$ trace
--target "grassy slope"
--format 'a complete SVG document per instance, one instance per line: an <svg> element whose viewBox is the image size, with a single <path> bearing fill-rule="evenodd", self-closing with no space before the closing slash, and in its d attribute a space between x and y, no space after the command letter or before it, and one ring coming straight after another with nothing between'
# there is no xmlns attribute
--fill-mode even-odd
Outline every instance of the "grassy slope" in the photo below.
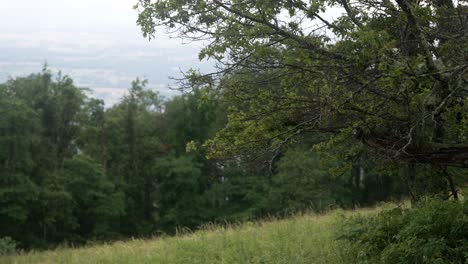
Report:
<svg viewBox="0 0 468 264"><path fill-rule="evenodd" d="M350 249L341 242L333 239L335 227L335 213L328 214L316 216L312 215L298 216L285 220L273 221L258 223L248 223L229 228L222 228L216 227L198 231L192 234L174 237L157 238L152 240L138 240L74 249L59 249L51 251L31 253L18 256L0 257L0 263L141 263L243 263L350 263L345 258L345 252ZM377 209L371 210L359 210L359 213L368 213ZM349 214L356 212L345 212Z"/></svg>

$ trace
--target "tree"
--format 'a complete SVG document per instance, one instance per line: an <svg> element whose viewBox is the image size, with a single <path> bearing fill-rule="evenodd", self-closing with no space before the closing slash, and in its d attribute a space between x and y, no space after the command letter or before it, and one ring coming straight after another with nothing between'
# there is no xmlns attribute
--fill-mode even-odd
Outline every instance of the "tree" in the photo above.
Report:
<svg viewBox="0 0 468 264"><path fill-rule="evenodd" d="M30 176L36 166L35 160L31 150L37 148L40 131L39 128L39 117L33 110L20 101L10 96L5 93L4 87L0 87L0 227L0 237L9 236L13 237L18 240L23 240L27 236L24 232L27 227L27 220L29 216L30 203L37 199L39 189Z"/></svg>
<svg viewBox="0 0 468 264"><path fill-rule="evenodd" d="M78 148L84 153L85 153L94 159L99 161L105 170L107 167L107 146L106 123L106 119L104 105L104 101L99 99L89 98L84 104L82 115L80 117L81 130L77 142Z"/></svg>
<svg viewBox="0 0 468 264"><path fill-rule="evenodd" d="M153 217L156 209L152 197L155 190L153 183L154 177L152 170L153 162L162 154L160 150L161 138L159 123L162 103L158 93L145 88L147 81L138 79L133 81L127 95L117 104L105 112L105 123L104 127L106 138L106 159L107 173L112 178L118 189L125 193L125 215L122 219L121 232L128 235L149 235L154 229L156 224Z"/></svg>
<svg viewBox="0 0 468 264"><path fill-rule="evenodd" d="M468 8L463 1L435 0L360 1L334 0L304 1L242 1L232 0L158 1L140 0L136 7L139 11L138 22L145 36L152 38L159 25L178 33L179 37L192 40L209 40L199 55L201 59L208 58L215 59L220 67L221 80L220 84L228 99L234 102L228 124L209 145L216 155L231 155L247 150L251 152L259 149L274 153L305 132L316 131L332 133L334 142L350 138L382 157L399 161L468 167L468 145L467 52ZM330 18L331 7L339 9L334 19Z"/></svg>
<svg viewBox="0 0 468 264"><path fill-rule="evenodd" d="M169 156L158 160L154 163L153 172L157 176L152 184L157 188L153 196L157 209L157 219L160 224L159 228L164 231L172 232L179 227L186 227L193 228L204 222L206 215L203 209L204 203L204 199L203 194L204 190L203 179L199 164L189 156L173 157Z"/></svg>
<svg viewBox="0 0 468 264"><path fill-rule="evenodd" d="M327 170L320 166L320 157L318 154L306 149L301 149L296 147L288 150L278 163L278 173L272 176L272 185L268 201L274 209L273 212L278 212L286 214L311 209L315 211L320 211L328 209L332 206L338 205L345 207L350 205L351 197L350 188L346 188L347 184L348 175L340 175L341 177L333 177Z"/></svg>
<svg viewBox="0 0 468 264"><path fill-rule="evenodd" d="M208 139L214 136L219 129L224 125L226 115L222 112L223 108L217 93L205 87L198 87L195 85L192 92L173 97L171 100L165 103L165 112L164 116L167 121L166 123L167 129L166 133L168 137L167 142L178 152L185 152L187 143L192 142L199 145Z"/></svg>
<svg viewBox="0 0 468 264"><path fill-rule="evenodd" d="M78 137L80 126L79 118L82 112L82 106L86 97L83 89L75 86L72 79L59 73L54 81L51 73L46 67L40 73L9 80L5 85L8 92L12 97L22 101L39 115L42 129L41 142L42 147L40 149L43 155L38 155L44 167L52 168L52 170L59 170L64 159L73 156L77 151L76 141Z"/></svg>
<svg viewBox="0 0 468 264"><path fill-rule="evenodd" d="M65 160L61 177L66 190L71 196L74 202L72 207L73 211L73 216L76 220L78 226L76 231L79 238L83 240L95 238L106 238L117 229L120 216L124 215L124 198L123 193L116 190L114 185L104 173L103 167L90 158L82 155L78 155L71 159Z"/></svg>

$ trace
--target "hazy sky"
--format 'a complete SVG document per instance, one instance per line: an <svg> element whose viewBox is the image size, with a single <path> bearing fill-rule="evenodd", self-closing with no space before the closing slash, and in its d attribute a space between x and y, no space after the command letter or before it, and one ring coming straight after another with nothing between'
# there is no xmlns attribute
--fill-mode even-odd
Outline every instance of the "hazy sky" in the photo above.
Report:
<svg viewBox="0 0 468 264"><path fill-rule="evenodd" d="M170 39L162 32L151 42L143 38L135 22L138 13L132 8L137 0L0 0L0 82L6 81L9 77L22 76L40 71L45 61L53 71L60 70L74 79L78 86L91 88L94 92L94 96L105 99L107 104L112 104L120 98L136 77L147 78L151 87L167 97L175 93L166 87L171 83L167 76L180 76L179 69L200 68L206 71L210 69L209 63L197 61L200 44L183 44L179 39Z"/></svg>

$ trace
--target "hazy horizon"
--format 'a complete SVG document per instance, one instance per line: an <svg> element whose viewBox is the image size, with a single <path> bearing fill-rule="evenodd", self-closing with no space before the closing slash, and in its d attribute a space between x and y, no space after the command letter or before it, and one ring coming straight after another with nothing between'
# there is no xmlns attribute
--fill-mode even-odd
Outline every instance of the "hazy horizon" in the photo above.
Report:
<svg viewBox="0 0 468 264"><path fill-rule="evenodd" d="M131 81L138 77L149 79L149 88L159 91L164 96L169 97L177 92L166 88L172 83L168 76L176 77L180 75L180 70L186 71L190 68L206 70L210 68L210 63L198 61L199 43L184 44L178 39L171 39L161 31L151 43L143 37L139 28L136 24L137 12L133 7L137 0L102 0L98 1L86 0L75 1L67 0L32 0L22 1L0 0L0 15L7 23L0 24L0 83L11 77L23 76L41 71L45 62L54 73L60 70L74 79L77 86L90 88L93 92L94 96L105 100L107 106L115 103L130 86Z"/></svg>

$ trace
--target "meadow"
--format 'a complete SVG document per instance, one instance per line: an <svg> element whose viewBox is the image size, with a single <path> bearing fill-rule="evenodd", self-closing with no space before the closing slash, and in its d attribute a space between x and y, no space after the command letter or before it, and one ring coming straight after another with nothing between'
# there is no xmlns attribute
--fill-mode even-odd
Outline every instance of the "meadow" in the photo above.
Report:
<svg viewBox="0 0 468 264"><path fill-rule="evenodd" d="M353 262L348 258L350 247L345 242L336 239L337 222L341 215L370 214L377 212L380 208L362 209L351 211L334 211L324 214L303 214L280 220L271 219L257 222L250 222L226 227L218 226L207 226L197 231L190 233L186 232L172 237L162 237L145 240L140 239L76 248L60 248L48 251L23 253L18 255L4 256L0 258L0 263L144 263L240 263L348 263Z"/></svg>

